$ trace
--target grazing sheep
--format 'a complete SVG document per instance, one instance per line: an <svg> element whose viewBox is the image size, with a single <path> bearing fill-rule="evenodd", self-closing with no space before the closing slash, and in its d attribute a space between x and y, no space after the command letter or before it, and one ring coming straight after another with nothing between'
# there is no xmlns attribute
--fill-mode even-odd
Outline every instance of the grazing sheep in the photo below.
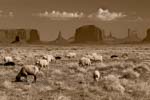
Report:
<svg viewBox="0 0 150 100"><path fill-rule="evenodd" d="M103 57L100 55L94 55L96 56L92 56L94 57L93 61L97 62L98 61L103 62Z"/></svg>
<svg viewBox="0 0 150 100"><path fill-rule="evenodd" d="M59 60L63 57L57 56L55 56L56 61L57 60Z"/></svg>
<svg viewBox="0 0 150 100"><path fill-rule="evenodd" d="M5 56L7 57L4 57L4 61L5 63L9 62L13 62L13 58L9 56Z"/></svg>
<svg viewBox="0 0 150 100"><path fill-rule="evenodd" d="M90 60L94 59L92 55L87 54L85 57L90 59Z"/></svg>
<svg viewBox="0 0 150 100"><path fill-rule="evenodd" d="M123 53L121 56L122 57L124 58L129 56L128 55L127 53Z"/></svg>
<svg viewBox="0 0 150 100"><path fill-rule="evenodd" d="M43 59L46 59L49 63L53 61L55 61L55 57L51 55L46 55L48 56L43 56Z"/></svg>
<svg viewBox="0 0 150 100"><path fill-rule="evenodd" d="M47 60L43 59L39 59L38 61L37 59L36 65L38 65L40 69L46 67L48 67L49 63Z"/></svg>
<svg viewBox="0 0 150 100"><path fill-rule="evenodd" d="M86 65L88 66L91 65L91 60L89 58L83 57L79 60L79 65L83 66L87 66Z"/></svg>
<svg viewBox="0 0 150 100"><path fill-rule="evenodd" d="M86 55L86 57L90 59L90 60L94 62L99 62L97 61L103 62L103 57L101 55L97 55L97 53L92 53L92 55Z"/></svg>
<svg viewBox="0 0 150 100"><path fill-rule="evenodd" d="M100 72L97 70L95 70L93 74L94 81L98 81L100 77Z"/></svg>
<svg viewBox="0 0 150 100"><path fill-rule="evenodd" d="M113 59L114 58L118 58L118 56L116 55L111 55L110 59L111 57Z"/></svg>
<svg viewBox="0 0 150 100"><path fill-rule="evenodd" d="M13 62L7 62L3 64L5 65L3 66L15 66L15 63Z"/></svg>
<svg viewBox="0 0 150 100"><path fill-rule="evenodd" d="M37 66L33 65L24 65L21 69L17 76L16 75L16 79L17 83L19 81L21 81L21 77L22 77L26 78L26 82L27 80L27 76L29 75L33 75L34 77L34 81L32 82L36 82L37 76L36 78L38 71L39 73L39 70Z"/></svg>
<svg viewBox="0 0 150 100"><path fill-rule="evenodd" d="M75 58L76 57L76 53L68 53L66 56L66 57L71 58Z"/></svg>

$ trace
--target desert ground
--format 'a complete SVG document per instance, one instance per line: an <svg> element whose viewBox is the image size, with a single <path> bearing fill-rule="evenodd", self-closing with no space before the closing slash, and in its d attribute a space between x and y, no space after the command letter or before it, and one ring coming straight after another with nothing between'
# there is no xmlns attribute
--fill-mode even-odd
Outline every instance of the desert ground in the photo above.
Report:
<svg viewBox="0 0 150 100"><path fill-rule="evenodd" d="M93 46L85 45L63 46L41 45L14 45L0 46L0 64L1 62L0 69L0 100L150 100L150 45L146 44L147 45L130 45L124 44L126 45L91 45ZM31 76L28 77L28 82L15 82L15 78L18 73L23 65L30 64L35 64L36 58L42 55L46 55L49 54L56 56L60 56L63 58L55 62L51 62L47 68L43 68L38 75L36 83L32 83L33 77ZM85 55L94 52L103 56L103 62L96 62L89 66L85 66L83 67L78 65L79 59ZM3 58L5 56L12 56L16 65L14 66L4 66L3 63L4 63ZM94 70L99 70L100 73L103 73L98 81L93 81L93 74ZM69 52L75 52L77 55L77 57L69 59L64 56ZM109 58L112 55L117 55L118 57L114 59ZM125 58L121 56L126 53L129 56Z"/></svg>

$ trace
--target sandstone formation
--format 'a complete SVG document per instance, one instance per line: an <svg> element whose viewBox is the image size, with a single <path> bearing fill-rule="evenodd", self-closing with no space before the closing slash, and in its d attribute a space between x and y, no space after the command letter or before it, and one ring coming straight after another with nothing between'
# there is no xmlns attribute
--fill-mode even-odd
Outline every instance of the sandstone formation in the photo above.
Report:
<svg viewBox="0 0 150 100"><path fill-rule="evenodd" d="M29 43L35 42L39 42L40 41L40 37L38 31L35 29L1 29L0 32L0 42L3 43L9 43L24 42L31 42Z"/></svg>
<svg viewBox="0 0 150 100"><path fill-rule="evenodd" d="M117 38L113 36L111 32L110 33L107 37L103 31L103 43L111 44L115 44L120 43L120 39Z"/></svg>
<svg viewBox="0 0 150 100"><path fill-rule="evenodd" d="M75 37L75 42L79 43L92 42L98 42L102 41L102 33L100 29L94 25L86 25L81 27L80 26L77 30L76 28Z"/></svg>
<svg viewBox="0 0 150 100"><path fill-rule="evenodd" d="M63 37L61 32L59 32L58 37L57 36L56 40L50 42L53 44L65 44L69 42L65 39Z"/></svg>
<svg viewBox="0 0 150 100"><path fill-rule="evenodd" d="M150 29L147 30L147 35L146 36L143 40L143 42L150 42Z"/></svg>
<svg viewBox="0 0 150 100"><path fill-rule="evenodd" d="M137 35L138 33L136 31L128 29L128 36L126 38L122 39L122 42L125 43L136 43L141 41L141 40Z"/></svg>

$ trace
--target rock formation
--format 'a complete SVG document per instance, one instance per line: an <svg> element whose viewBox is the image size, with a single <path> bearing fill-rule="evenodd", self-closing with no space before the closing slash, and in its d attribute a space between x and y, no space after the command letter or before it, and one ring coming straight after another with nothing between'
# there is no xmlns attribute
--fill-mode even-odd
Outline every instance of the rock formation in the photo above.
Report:
<svg viewBox="0 0 150 100"><path fill-rule="evenodd" d="M107 37L104 33L103 36L103 42L105 43L114 44L119 43L119 39L113 36L111 32L110 33Z"/></svg>
<svg viewBox="0 0 150 100"><path fill-rule="evenodd" d="M150 29L147 30L147 35L146 36L143 40L143 42L150 42Z"/></svg>
<svg viewBox="0 0 150 100"><path fill-rule="evenodd" d="M31 30L30 31L30 36L28 37L30 37L28 41L31 42L36 42L40 40L40 37L38 33L38 30L34 29L33 29Z"/></svg>
<svg viewBox="0 0 150 100"><path fill-rule="evenodd" d="M39 34L37 30L35 29L1 29L0 32L0 42L3 43L9 43L24 42L31 42L29 43L34 42L39 42L40 40Z"/></svg>
<svg viewBox="0 0 150 100"><path fill-rule="evenodd" d="M63 38L61 31L60 31L57 38L55 39L57 40L51 41L51 43L56 44L65 44L69 42L67 40Z"/></svg>
<svg viewBox="0 0 150 100"><path fill-rule="evenodd" d="M138 33L136 31L128 29L128 36L126 38L122 39L122 42L125 43L136 43L141 41L141 40L137 35Z"/></svg>
<svg viewBox="0 0 150 100"><path fill-rule="evenodd" d="M102 33L100 29L94 25L86 25L81 27L80 26L77 30L76 28L75 37L75 42L81 43L90 42L97 42L102 41Z"/></svg>

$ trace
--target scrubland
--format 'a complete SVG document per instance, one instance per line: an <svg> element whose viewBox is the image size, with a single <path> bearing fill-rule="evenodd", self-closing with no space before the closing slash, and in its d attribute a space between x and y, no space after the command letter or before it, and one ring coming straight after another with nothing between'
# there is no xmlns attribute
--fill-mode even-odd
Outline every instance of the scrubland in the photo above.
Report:
<svg viewBox="0 0 150 100"><path fill-rule="evenodd" d="M13 57L16 64L16 66L3 66L3 64L0 65L0 100L149 100L150 98L150 45L108 45L96 46L98 45L92 46L83 45L69 46L55 46L39 45L41 46L35 45L31 45L27 46L0 46L0 63L3 63L3 57L8 55ZM55 62L51 62L48 67L41 70L41 73L38 74L37 81L36 83L32 83L33 77L31 76L28 77L28 82L14 82L16 76L21 69L22 65L29 64L34 64L36 59L34 58L46 54L51 54L55 56L60 56L63 58ZM103 62L95 62L90 66L86 66L82 67L78 65L78 62L81 57L89 53L93 53L94 52L103 56ZM96 83L93 79L93 74L94 70L98 70L101 74L101 78ZM78 56L74 58L66 58L65 55L69 52L75 52ZM110 56L112 55L116 55L119 57L116 59L111 59ZM125 53L129 56L125 58L120 56Z"/></svg>

